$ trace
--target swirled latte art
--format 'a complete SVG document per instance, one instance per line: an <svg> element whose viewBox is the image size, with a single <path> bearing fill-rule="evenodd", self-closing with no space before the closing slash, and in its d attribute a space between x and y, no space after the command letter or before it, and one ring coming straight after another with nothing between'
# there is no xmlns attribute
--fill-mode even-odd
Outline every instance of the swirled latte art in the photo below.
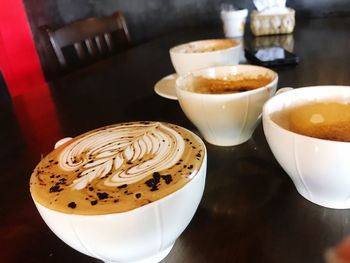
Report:
<svg viewBox="0 0 350 263"><path fill-rule="evenodd" d="M31 177L30 183L32 196L38 202L48 208L65 213L84 214L92 215L123 212L131 210L155 201L172 193L182 187L196 175L202 164L205 153L205 147L202 141L195 135L183 128L171 124L155 122L131 122L105 127L86 133L71 140L49 154L37 165Z"/></svg>

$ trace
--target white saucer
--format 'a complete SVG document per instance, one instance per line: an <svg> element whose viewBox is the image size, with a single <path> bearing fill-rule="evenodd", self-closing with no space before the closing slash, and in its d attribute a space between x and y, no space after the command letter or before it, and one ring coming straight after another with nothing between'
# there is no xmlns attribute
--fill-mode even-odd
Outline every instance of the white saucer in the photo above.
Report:
<svg viewBox="0 0 350 263"><path fill-rule="evenodd" d="M174 73L163 78L156 83L154 87L154 90L158 95L168 99L177 100L177 97L175 87L175 82L178 74Z"/></svg>

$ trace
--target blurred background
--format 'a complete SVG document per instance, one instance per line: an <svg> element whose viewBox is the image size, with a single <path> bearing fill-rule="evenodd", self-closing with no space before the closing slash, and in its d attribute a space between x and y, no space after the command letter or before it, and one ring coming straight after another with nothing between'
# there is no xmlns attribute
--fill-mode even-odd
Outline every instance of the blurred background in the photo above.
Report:
<svg viewBox="0 0 350 263"><path fill-rule="evenodd" d="M19 88L18 79L33 80L35 75L42 70L47 80L49 80L50 63L48 54L49 44L40 27L48 24L51 28L56 29L78 20L96 16L111 15L114 11L118 10L124 13L133 46L141 44L151 39L173 31L177 31L193 27L218 26L221 30L220 9L221 3L229 3L239 8L247 8L250 12L254 7L253 0L117 0L13 0L11 1L2 1L0 11L0 48L2 52L0 59L0 74L2 73L13 95L20 93L28 87ZM350 0L287 0L287 6L296 10L296 27L301 20L331 17L350 16ZM16 81L16 88L11 84L12 80Z"/></svg>
<svg viewBox="0 0 350 263"><path fill-rule="evenodd" d="M133 45L137 45L162 34L176 30L181 30L181 28L220 24L220 6L223 2L232 4L239 8L244 8L253 9L254 5L252 0L182 0L83 0L24 0L24 5L37 49L44 71L46 66L44 51L44 44L38 28L43 25L51 25L54 29L77 20L89 17L103 15L110 15L114 10L119 10L124 13L129 29ZM350 1L346 0L289 0L286 5L296 10L296 20L298 23L298 18L316 18L325 17L346 16L350 14Z"/></svg>

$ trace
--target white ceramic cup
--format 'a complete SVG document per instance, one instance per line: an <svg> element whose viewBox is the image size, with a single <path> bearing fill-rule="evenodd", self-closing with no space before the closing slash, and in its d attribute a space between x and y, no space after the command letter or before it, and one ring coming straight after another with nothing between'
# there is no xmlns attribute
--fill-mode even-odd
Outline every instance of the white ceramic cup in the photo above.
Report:
<svg viewBox="0 0 350 263"><path fill-rule="evenodd" d="M179 77L176 82L176 92L181 107L187 117L198 129L206 141L212 144L220 146L231 146L240 144L250 139L260 119L263 105L275 92L277 87L278 77L277 73L269 69L263 67L247 65L238 65L234 66L228 66L214 67L195 71L183 76ZM201 76L220 79L233 75L251 77L255 77L266 74L273 79L269 84L263 87L248 91L238 93L224 94L208 94L196 93L188 90L187 88L191 83L193 76Z"/></svg>
<svg viewBox="0 0 350 263"><path fill-rule="evenodd" d="M33 199L36 206L41 216L49 227L60 239L73 248L82 253L101 260L105 262L132 263L153 263L161 261L170 251L176 240L185 229L194 215L199 204L204 190L207 164L207 153L205 152L203 158L203 162L196 176L183 187L171 194L161 199L133 210L127 212L98 215L79 215L63 213L48 209ZM55 145L59 146L71 138L65 138Z"/></svg>
<svg viewBox="0 0 350 263"><path fill-rule="evenodd" d="M240 37L244 35L246 20L248 14L248 10L246 9L242 9L238 10L222 10L221 13L221 19L223 23L223 27L225 36L229 38Z"/></svg>
<svg viewBox="0 0 350 263"><path fill-rule="evenodd" d="M240 59L241 43L235 40L227 39L210 39L204 40L195 41L179 45L174 47L169 50L171 61L175 69L177 74L182 75L192 71L204 68L216 66L229 65L234 65L238 64ZM198 52L201 50L208 48L209 51L211 47L219 45L223 42L222 41L233 43L230 47L213 51Z"/></svg>
<svg viewBox="0 0 350 263"><path fill-rule="evenodd" d="M285 92L270 99L263 107L263 126L265 135L268 143L276 159L292 180L298 192L309 201L322 206L332 208L350 208L350 164L349 160L350 152L350 143L313 138L292 132L281 127L271 120L271 114L289 107L323 101L338 101L344 103L350 103L350 87L342 86L316 86L295 89Z"/></svg>

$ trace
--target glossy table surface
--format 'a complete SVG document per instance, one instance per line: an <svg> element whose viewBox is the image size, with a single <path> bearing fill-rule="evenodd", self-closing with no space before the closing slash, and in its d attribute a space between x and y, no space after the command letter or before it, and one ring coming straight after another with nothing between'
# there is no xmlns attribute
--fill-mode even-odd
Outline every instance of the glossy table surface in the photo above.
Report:
<svg viewBox="0 0 350 263"><path fill-rule="evenodd" d="M51 82L39 92L0 100L0 118L1 122L0 137L0 187L0 262L99 262L70 248L55 236L44 223L33 204L29 191L29 179L32 171L42 155L48 153L58 139L67 136L75 136L98 127L119 122L142 120L157 120L178 124L198 133L196 129L183 114L177 101L162 98L154 92L153 87L158 80L174 71L167 51L174 45L192 40L223 37L221 26L208 28L191 29L170 33L91 66ZM350 232L350 210L337 210L324 208L311 203L299 195L290 179L275 160L268 146L260 123L252 138L242 145L231 147L218 147L206 143L208 154L208 168L204 195L193 220L176 242L174 247L164 262L291 262L324 262L324 251L337 243ZM287 86L296 87L327 84L350 85L350 63L349 38L350 18L332 18L297 22L295 31L289 40L289 46L300 58L299 65L274 69L279 73L279 88ZM246 44L254 39L247 37Z"/></svg>

